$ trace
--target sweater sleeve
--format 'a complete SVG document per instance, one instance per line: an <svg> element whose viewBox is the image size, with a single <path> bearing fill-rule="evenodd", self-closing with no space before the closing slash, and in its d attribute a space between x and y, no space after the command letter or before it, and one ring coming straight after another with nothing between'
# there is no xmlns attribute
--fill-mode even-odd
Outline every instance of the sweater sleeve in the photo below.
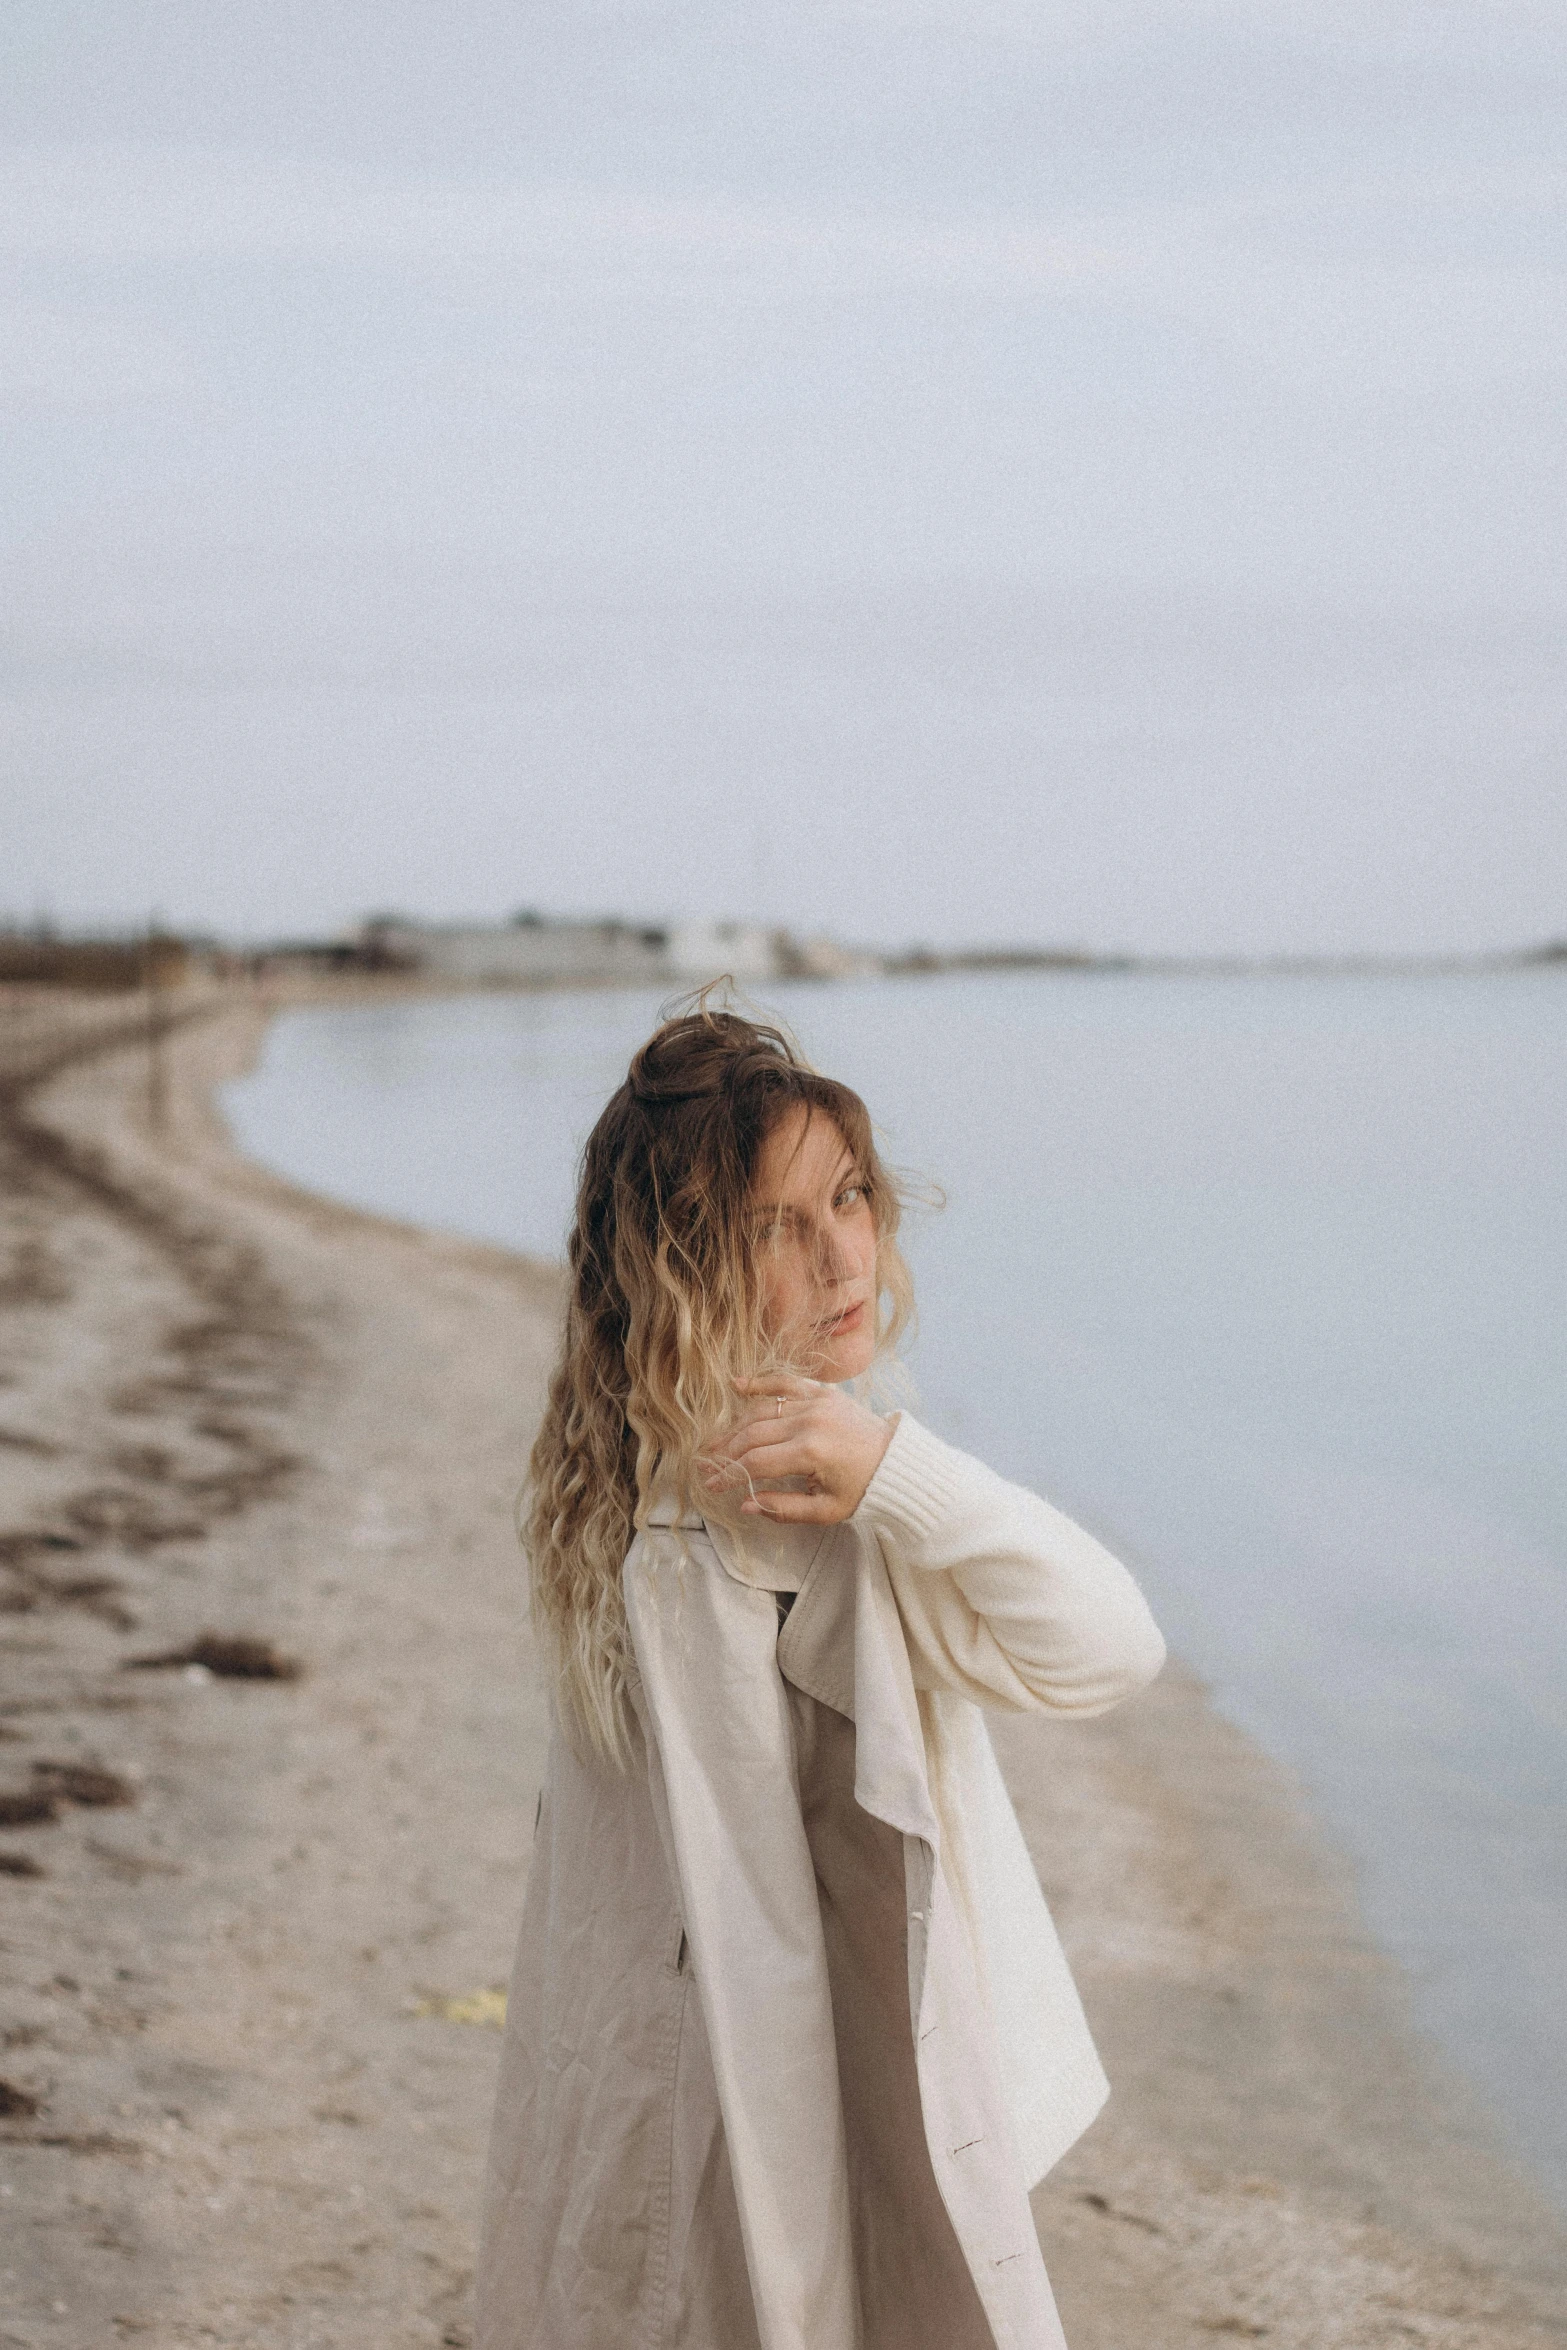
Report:
<svg viewBox="0 0 1567 2350"><path fill-rule="evenodd" d="M1044 1709L1088 1715L1106 1710L1153 1680L1165 1658L1165 1645L1133 1577L1093 1537L1033 1493L1006 1481L976 1460L941 1441L905 1412L853 1521L878 1541L899 1608L917 1687L954 1689L980 1704L1012 1710Z"/></svg>

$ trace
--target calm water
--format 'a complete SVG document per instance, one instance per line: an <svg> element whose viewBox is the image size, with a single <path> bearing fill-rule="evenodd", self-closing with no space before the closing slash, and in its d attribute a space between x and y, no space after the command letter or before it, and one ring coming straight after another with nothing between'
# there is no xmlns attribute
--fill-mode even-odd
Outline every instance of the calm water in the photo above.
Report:
<svg viewBox="0 0 1567 2350"><path fill-rule="evenodd" d="M1422 2020L1497 2100L1519 2144L1567 2203L1567 973L1479 978L1258 980L1018 974L770 991L813 1058L867 1095L896 1162L942 1182L947 1209L917 1218L911 1239L924 1325L911 1362L931 1423L1079 1514L1134 1563L1175 1646L1208 1677L1223 1708L1302 1774L1333 1834L1357 1859L1372 1928L1409 1966ZM226 1107L246 1148L301 1182L371 1208L549 1255L562 1248L576 1148L658 1008L651 995L488 997L289 1014Z"/></svg>

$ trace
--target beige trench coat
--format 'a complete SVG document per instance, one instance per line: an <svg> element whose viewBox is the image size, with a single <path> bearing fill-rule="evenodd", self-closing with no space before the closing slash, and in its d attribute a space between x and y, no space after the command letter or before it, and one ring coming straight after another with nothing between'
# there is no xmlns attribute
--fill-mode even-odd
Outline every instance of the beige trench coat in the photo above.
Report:
<svg viewBox="0 0 1567 2350"><path fill-rule="evenodd" d="M479 2273L476 2350L1054 2350L1062 2340L1027 2193L1096 2115L1107 2086L977 1708L1100 1712L1153 1678L1164 1647L1131 1577L1071 1520L937 1439L905 1413L859 1511L843 1526L729 1532L656 1512L625 1564L639 1753L629 1774L583 1762L557 1733L543 1796L503 2046ZM781 1633L774 1592L798 1592Z"/></svg>

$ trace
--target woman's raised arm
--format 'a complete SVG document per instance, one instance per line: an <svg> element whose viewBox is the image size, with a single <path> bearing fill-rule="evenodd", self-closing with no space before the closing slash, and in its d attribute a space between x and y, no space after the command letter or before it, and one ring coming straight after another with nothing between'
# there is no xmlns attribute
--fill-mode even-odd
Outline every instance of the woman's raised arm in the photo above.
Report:
<svg viewBox="0 0 1567 2350"><path fill-rule="evenodd" d="M1133 1577L1099 1542L1051 1505L936 1437L904 1412L852 1520L879 1543L901 1614L917 1686L954 1688L978 1703L1018 1710L1044 1709L1088 1715L1106 1710L1151 1682L1164 1662L1166 1647Z"/></svg>

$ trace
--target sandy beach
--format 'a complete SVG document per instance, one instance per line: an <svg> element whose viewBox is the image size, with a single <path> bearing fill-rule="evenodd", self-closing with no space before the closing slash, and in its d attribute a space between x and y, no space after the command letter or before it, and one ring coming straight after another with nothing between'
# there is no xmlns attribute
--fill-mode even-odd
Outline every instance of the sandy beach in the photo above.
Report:
<svg viewBox="0 0 1567 2350"><path fill-rule="evenodd" d="M166 1116L151 1130L140 1007L16 990L0 1008L0 1290L6 1340L0 1371L0 2346L212 2343L264 2350L465 2345L478 2189L498 2041L493 2026L519 1912L546 1729L511 1513L553 1340L559 1281L549 1268L355 1214L292 1190L233 1152L210 1091L254 1056L270 1013L248 995L191 997L169 1039ZM1409 2028L1402 1982L1359 1925L1350 1879L1283 1774L1215 1713L1178 1663L1143 1700L1097 1724L1001 1723L996 1743L1115 2086L1110 2109L1035 2200L1072 2350L1194 2350L1233 2338L1285 2350L1537 2350L1567 2341L1567 2233Z"/></svg>

